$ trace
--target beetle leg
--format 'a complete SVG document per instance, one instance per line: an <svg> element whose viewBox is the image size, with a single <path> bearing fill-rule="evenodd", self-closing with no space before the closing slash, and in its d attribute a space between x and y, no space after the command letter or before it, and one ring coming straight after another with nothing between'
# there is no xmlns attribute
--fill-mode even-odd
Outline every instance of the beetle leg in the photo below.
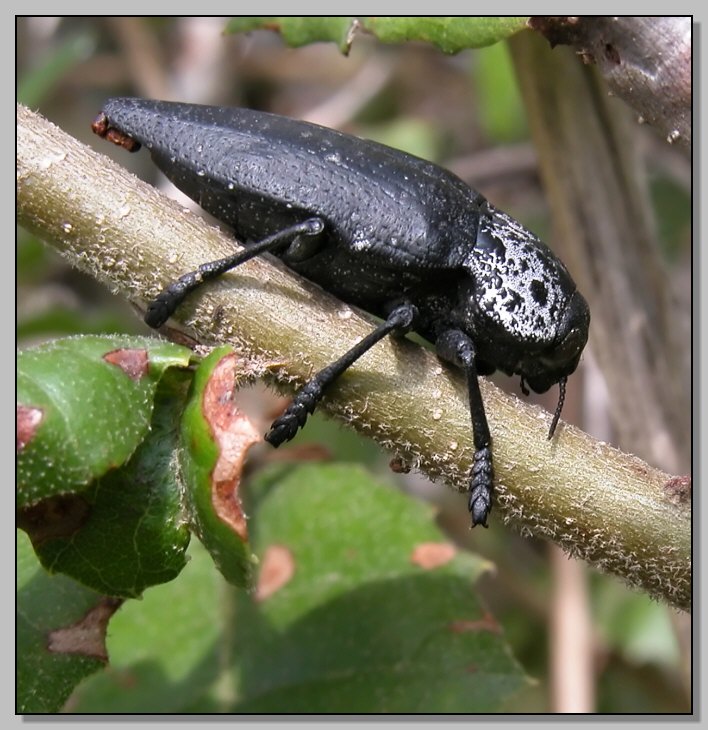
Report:
<svg viewBox="0 0 708 730"><path fill-rule="evenodd" d="M203 264L196 270L183 275L176 281L166 287L148 306L144 320L150 327L157 328L166 322L186 296L204 282L213 279L264 252L273 252L287 245L300 236L317 236L324 228L324 222L319 218L312 218L282 230L258 242L250 244L245 248L230 256Z"/></svg>
<svg viewBox="0 0 708 730"><path fill-rule="evenodd" d="M442 333L436 342L436 349L439 357L459 367L463 368L466 374L468 386L468 395L473 431L475 451L471 475L469 505L473 526L480 524L487 528L487 517L492 508L493 468L490 433L480 389L475 361L475 346L471 338L459 330L450 330Z"/></svg>
<svg viewBox="0 0 708 730"><path fill-rule="evenodd" d="M275 447L293 438L305 422L323 396L325 389L356 361L384 337L390 334L404 334L409 331L417 315L417 308L409 303L403 303L391 311L386 320L367 336L349 350L340 358L320 371L297 392L293 400L284 413L274 421L265 439Z"/></svg>

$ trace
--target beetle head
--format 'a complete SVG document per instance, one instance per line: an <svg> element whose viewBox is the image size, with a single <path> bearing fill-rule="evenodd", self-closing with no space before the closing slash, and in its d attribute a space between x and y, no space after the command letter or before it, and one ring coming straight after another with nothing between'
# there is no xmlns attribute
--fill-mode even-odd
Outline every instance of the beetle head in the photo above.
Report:
<svg viewBox="0 0 708 730"><path fill-rule="evenodd" d="M576 289L563 311L563 315L559 323L556 339L552 345L534 357L520 363L521 385L523 393L528 394L527 386L539 394L545 392L555 383L559 384L559 398L549 430L548 438L551 439L558 424L565 400L567 378L577 367L583 349L587 341L590 317L588 305L580 293Z"/></svg>
<svg viewBox="0 0 708 730"><path fill-rule="evenodd" d="M571 374L577 367L581 353L587 341L590 316L588 307L565 266L540 239L511 217L487 203L481 216L476 243L465 264L471 276L463 292L457 325L468 332L475 341L480 372L491 372L498 369L510 375L521 375L524 390L528 386L536 392L544 392Z"/></svg>

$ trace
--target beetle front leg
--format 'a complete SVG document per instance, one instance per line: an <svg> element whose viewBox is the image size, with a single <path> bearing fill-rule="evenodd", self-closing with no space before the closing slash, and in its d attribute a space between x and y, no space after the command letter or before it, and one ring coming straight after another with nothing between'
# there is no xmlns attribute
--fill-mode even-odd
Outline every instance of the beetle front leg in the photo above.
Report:
<svg viewBox="0 0 708 730"><path fill-rule="evenodd" d="M244 249L230 256L203 264L196 270L183 275L176 281L166 287L148 306L144 320L151 328L157 328L166 322L186 296L203 283L219 276L262 253L273 252L292 244L297 239L303 236L316 236L324 230L324 221L315 217L286 228L258 242L250 244Z"/></svg>
<svg viewBox="0 0 708 730"><path fill-rule="evenodd" d="M274 421L265 439L276 447L287 441L291 440L305 423L308 415L312 413L324 394L325 389L347 369L378 342L389 334L404 334L410 330L418 313L415 306L406 302L395 307L384 322L336 361L319 371L302 389L297 392L293 400L282 416Z"/></svg>
<svg viewBox="0 0 708 730"><path fill-rule="evenodd" d="M471 337L458 330L450 330L442 333L436 342L436 349L439 357L459 367L463 368L466 374L468 386L468 396L472 423L475 452L471 475L469 503L468 504L472 519L472 527L480 524L487 528L487 518L492 506L493 476L493 466L491 444L491 437L482 399L475 362L475 348Z"/></svg>

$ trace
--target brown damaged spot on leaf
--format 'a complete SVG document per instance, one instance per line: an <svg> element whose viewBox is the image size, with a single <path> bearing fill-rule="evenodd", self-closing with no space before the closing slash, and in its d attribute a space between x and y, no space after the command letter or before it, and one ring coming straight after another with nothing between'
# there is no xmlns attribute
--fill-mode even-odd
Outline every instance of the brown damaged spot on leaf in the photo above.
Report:
<svg viewBox="0 0 708 730"><path fill-rule="evenodd" d="M461 620L450 623L447 627L454 633L460 633L484 631L500 635L502 632L501 627L491 613L486 612L479 620Z"/></svg>
<svg viewBox="0 0 708 730"><path fill-rule="evenodd" d="M29 536L35 548L52 539L71 537L86 521L91 511L91 506L86 500L79 496L73 495L56 495L29 507L17 511L17 526L24 530Z"/></svg>
<svg viewBox="0 0 708 730"><path fill-rule="evenodd" d="M144 377L148 374L149 364L148 352L144 349L136 349L122 348L110 352L105 355L103 359L107 362L118 367L122 370L133 380L137 381Z"/></svg>
<svg viewBox="0 0 708 730"><path fill-rule="evenodd" d="M65 628L58 629L49 633L47 647L50 652L58 654L68 654L85 656L107 662L108 658L105 642L107 623L122 603L121 599L105 597L77 622Z"/></svg>
<svg viewBox="0 0 708 730"><path fill-rule="evenodd" d="M427 570L436 568L446 564L452 560L457 553L456 547L449 543L431 543L422 543L416 546L411 555L411 562Z"/></svg>
<svg viewBox="0 0 708 730"><path fill-rule="evenodd" d="M22 451L31 441L34 437L44 417L44 413L43 409L36 407L17 404L16 411L16 453Z"/></svg>
<svg viewBox="0 0 708 730"><path fill-rule="evenodd" d="M234 400L234 392L237 385L241 360L236 354L232 353L222 358L215 368L205 388L202 403L202 413L211 430L220 453L212 474L212 502L216 515L232 529L245 543L248 539L247 522L238 493L247 452L254 445L264 439L245 414L236 407Z"/></svg>
<svg viewBox="0 0 708 730"><path fill-rule="evenodd" d="M678 505L685 504L691 501L692 489L692 480L690 475L672 477L664 486L664 492L671 503Z"/></svg>
<svg viewBox="0 0 708 730"><path fill-rule="evenodd" d="M270 597L287 584L292 578L295 572L295 562L293 554L287 547L280 545L271 545L267 549L263 557L255 594L256 601L263 601Z"/></svg>

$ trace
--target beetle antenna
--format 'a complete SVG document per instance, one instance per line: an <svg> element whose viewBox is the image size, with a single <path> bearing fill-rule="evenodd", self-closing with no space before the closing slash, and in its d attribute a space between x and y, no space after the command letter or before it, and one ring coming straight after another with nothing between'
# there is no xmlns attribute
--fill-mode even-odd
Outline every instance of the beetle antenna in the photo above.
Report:
<svg viewBox="0 0 708 730"><path fill-rule="evenodd" d="M559 399L556 407L551 425L549 430L548 439L549 441L553 436L559 420L564 404L566 393L566 389L567 377L562 377L559 382Z"/></svg>

